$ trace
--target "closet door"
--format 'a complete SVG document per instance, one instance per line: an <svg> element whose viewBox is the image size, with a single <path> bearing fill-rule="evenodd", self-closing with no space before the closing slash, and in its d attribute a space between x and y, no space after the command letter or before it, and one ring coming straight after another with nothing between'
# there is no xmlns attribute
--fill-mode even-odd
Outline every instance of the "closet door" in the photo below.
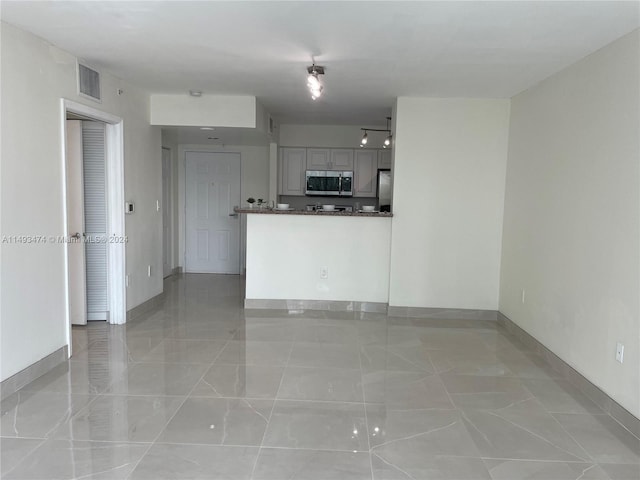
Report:
<svg viewBox="0 0 640 480"><path fill-rule="evenodd" d="M82 121L83 154L85 245L86 275L87 320L107 320L108 313L107 250L106 161L105 134L105 125L100 122Z"/></svg>

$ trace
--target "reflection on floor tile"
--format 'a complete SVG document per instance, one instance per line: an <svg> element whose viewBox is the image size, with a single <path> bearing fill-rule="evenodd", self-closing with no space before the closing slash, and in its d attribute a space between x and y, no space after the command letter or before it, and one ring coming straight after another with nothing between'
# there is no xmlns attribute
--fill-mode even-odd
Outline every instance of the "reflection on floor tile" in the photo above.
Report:
<svg viewBox="0 0 640 480"><path fill-rule="evenodd" d="M31 391L19 391L1 402L1 424L0 431L3 437L29 437L46 438L57 428L67 422L79 410L96 398L95 396Z"/></svg>
<svg viewBox="0 0 640 480"><path fill-rule="evenodd" d="M357 345L308 343L301 342L294 344L289 361L289 365L303 367L326 367L339 368L360 369L360 360Z"/></svg>
<svg viewBox="0 0 640 480"><path fill-rule="evenodd" d="M126 479L133 469L135 465L149 448L148 444L107 443L60 440L48 440L18 464L5 478L26 480L41 479L71 479L80 478L111 479L115 480Z"/></svg>
<svg viewBox="0 0 640 480"><path fill-rule="evenodd" d="M326 451L261 448L252 480L272 480L279 479L302 480L371 480L371 472L369 453L336 452Z"/></svg>
<svg viewBox="0 0 640 480"><path fill-rule="evenodd" d="M363 374L363 380L366 402L373 403L382 403L396 408L415 409L435 408L440 409L453 409L453 405L441 379L437 375L415 372L403 372L382 370Z"/></svg>
<svg viewBox="0 0 640 480"><path fill-rule="evenodd" d="M560 480L610 480L607 475L597 464L581 463L557 462L529 461L515 460L498 460L486 459L485 463L490 473L493 480L521 480L539 478L539 479Z"/></svg>
<svg viewBox="0 0 640 480"><path fill-rule="evenodd" d="M591 413L595 414L604 413L599 407L575 387L565 380L556 379L552 380L528 379L523 381L524 385L544 406L549 412L558 413Z"/></svg>
<svg viewBox="0 0 640 480"><path fill-rule="evenodd" d="M230 275L178 275L165 280L165 298L159 307L119 327L97 322L73 329L73 357L2 402L0 440L2 479L68 479L337 480L636 480L640 479L640 441L565 380L538 355L510 336L496 322L464 319L409 318L357 312L243 310L242 278Z"/></svg>
<svg viewBox="0 0 640 480"><path fill-rule="evenodd" d="M612 418L606 415L566 414L554 414L554 416L568 433L580 443L596 462L605 463L640 463L640 440L625 429Z"/></svg>
<svg viewBox="0 0 640 480"><path fill-rule="evenodd" d="M441 480L492 480L480 458L436 456L429 456L414 451L404 452L398 450L382 453L372 452L373 479L378 480L436 479Z"/></svg>
<svg viewBox="0 0 640 480"><path fill-rule="evenodd" d="M137 442L152 442L160 433L185 399L178 397L131 396L115 395L113 396L101 396L78 413L55 433L55 437L76 440L87 440Z"/></svg>
<svg viewBox="0 0 640 480"><path fill-rule="evenodd" d="M1 451L0 464L0 474L3 478L11 470L22 460L44 442L44 440L36 439L10 438L9 437L0 439L0 447Z"/></svg>
<svg viewBox="0 0 640 480"><path fill-rule="evenodd" d="M189 398L171 420L157 441L164 443L190 443L224 445L259 446L266 430L269 416L273 406L273 401L265 400L232 399L212 398Z"/></svg>
<svg viewBox="0 0 640 480"><path fill-rule="evenodd" d="M206 365L191 364L140 363L130 366L123 379L115 383L108 389L108 393L138 395L188 395L207 369Z"/></svg>
<svg viewBox="0 0 640 480"><path fill-rule="evenodd" d="M272 366L284 366L287 364L292 346L292 343L278 342L230 341L216 359L215 364L267 365Z"/></svg>
<svg viewBox="0 0 640 480"><path fill-rule="evenodd" d="M214 364L207 372L196 386L192 394L194 396L225 397L262 398L275 398L283 375L284 367L236 364L238 365Z"/></svg>
<svg viewBox="0 0 640 480"><path fill-rule="evenodd" d="M183 445L157 444L152 447L135 469L129 479L134 480L218 479L223 480L249 480L259 449L255 447L234 447L199 445Z"/></svg>
<svg viewBox="0 0 640 480"><path fill-rule="evenodd" d="M364 406L360 404L323 402L302 402L278 400L274 407L265 436L263 445L273 447L316 449L348 451L368 451Z"/></svg>
<svg viewBox="0 0 640 480"><path fill-rule="evenodd" d="M360 369L315 368L307 367L298 367L290 366L285 371L277 398L286 399L315 400L357 402L363 402L362 377Z"/></svg>

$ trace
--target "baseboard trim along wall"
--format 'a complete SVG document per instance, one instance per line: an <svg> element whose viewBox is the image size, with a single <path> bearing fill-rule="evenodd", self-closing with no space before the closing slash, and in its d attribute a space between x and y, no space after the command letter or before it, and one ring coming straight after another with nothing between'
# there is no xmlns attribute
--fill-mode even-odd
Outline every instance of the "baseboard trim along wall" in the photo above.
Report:
<svg viewBox="0 0 640 480"><path fill-rule="evenodd" d="M640 420L619 404L607 394L546 347L534 337L524 330L503 314L498 312L497 322L501 325L511 334L517 338L524 344L542 356L551 366L555 370L563 376L566 380L572 384L586 395L604 411L613 417L618 422L637 437L640 437Z"/></svg>
<svg viewBox="0 0 640 480"><path fill-rule="evenodd" d="M48 372L60 364L68 360L69 356L69 350L67 344L52 353L34 363L21 371L6 379L0 383L0 399L3 400L34 380Z"/></svg>
<svg viewBox="0 0 640 480"><path fill-rule="evenodd" d="M388 316L399 317L438 319L473 320L489 320L496 321L498 312L494 310L468 309L436 308L418 307L388 306Z"/></svg>
<svg viewBox="0 0 640 480"><path fill-rule="evenodd" d="M132 320L146 313L160 305L163 302L165 294L163 290L163 292L153 297L128 311L126 317L127 321Z"/></svg>
<svg viewBox="0 0 640 480"><path fill-rule="evenodd" d="M254 309L293 310L321 310L341 312L352 312L382 313L387 314L387 303L365 302L341 301L278 299L245 299L244 304L244 308L248 310Z"/></svg>

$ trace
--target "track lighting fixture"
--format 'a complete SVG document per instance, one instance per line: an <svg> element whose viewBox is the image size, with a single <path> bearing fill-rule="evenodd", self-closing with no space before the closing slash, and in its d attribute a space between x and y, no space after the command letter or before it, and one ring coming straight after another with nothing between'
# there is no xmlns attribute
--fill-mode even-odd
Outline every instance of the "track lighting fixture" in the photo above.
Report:
<svg viewBox="0 0 640 480"><path fill-rule="evenodd" d="M307 85L310 91L312 100L315 100L320 97L323 91L323 87L320 81L319 75L324 75L324 71L325 67L312 64L312 66L307 67L308 76L307 79Z"/></svg>
<svg viewBox="0 0 640 480"><path fill-rule="evenodd" d="M381 132L387 132L388 134L383 143L382 148L387 148L391 146L392 142L392 135L389 124L391 117L386 117L387 123L387 129L360 128L364 133L363 138L362 136L360 147L364 147L368 141L368 131Z"/></svg>

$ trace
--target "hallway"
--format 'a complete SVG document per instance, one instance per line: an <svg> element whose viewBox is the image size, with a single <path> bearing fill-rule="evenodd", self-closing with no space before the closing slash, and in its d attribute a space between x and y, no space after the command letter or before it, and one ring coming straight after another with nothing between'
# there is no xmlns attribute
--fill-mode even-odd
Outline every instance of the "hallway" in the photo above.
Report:
<svg viewBox="0 0 640 480"><path fill-rule="evenodd" d="M565 380L538 356L513 339L494 322L474 320L425 320L361 313L246 311L242 308L243 284L239 276L187 274L166 279L163 306L120 327L98 322L73 329L73 358L2 402L1 436L2 478L11 479L298 479L335 480L368 479L467 479L628 480L640 478L640 441Z"/></svg>

